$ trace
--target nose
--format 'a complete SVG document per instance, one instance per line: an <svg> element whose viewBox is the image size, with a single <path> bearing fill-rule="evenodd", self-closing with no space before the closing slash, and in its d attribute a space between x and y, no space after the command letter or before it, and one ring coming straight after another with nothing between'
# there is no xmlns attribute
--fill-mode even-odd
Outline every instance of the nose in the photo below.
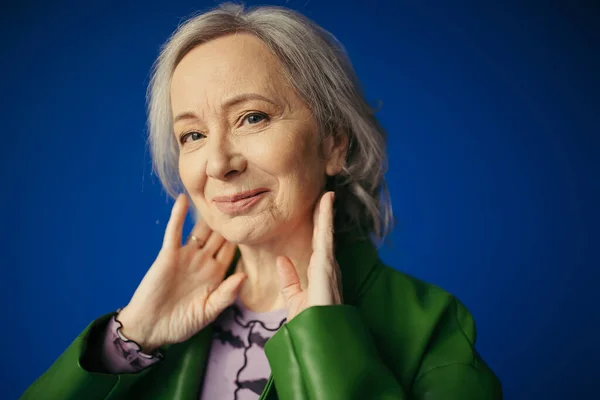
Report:
<svg viewBox="0 0 600 400"><path fill-rule="evenodd" d="M243 155L237 151L229 134L216 133L208 138L209 146L206 170L209 177L220 180L226 180L240 174L246 169L247 161Z"/></svg>

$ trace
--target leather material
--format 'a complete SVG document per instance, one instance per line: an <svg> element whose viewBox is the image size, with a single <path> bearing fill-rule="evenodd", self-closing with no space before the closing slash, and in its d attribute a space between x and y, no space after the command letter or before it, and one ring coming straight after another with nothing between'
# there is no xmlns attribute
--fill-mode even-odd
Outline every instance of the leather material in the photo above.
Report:
<svg viewBox="0 0 600 400"><path fill-rule="evenodd" d="M443 290L385 266L378 258L376 250L368 240L358 240L350 236L337 242L337 257L341 270L345 305L310 307L286 324L266 343L265 351L273 372L260 400L289 400L312 399L318 400L387 399L499 400L503 398L500 382L474 349L476 335L474 322L469 312L457 299ZM112 313L93 321L74 341L46 372L33 383L23 395L21 399L148 399L197 400L210 348L212 330L209 326L185 342L162 348L166 359L136 374L109 374L91 371L84 358L90 351L90 334L105 327Z"/></svg>

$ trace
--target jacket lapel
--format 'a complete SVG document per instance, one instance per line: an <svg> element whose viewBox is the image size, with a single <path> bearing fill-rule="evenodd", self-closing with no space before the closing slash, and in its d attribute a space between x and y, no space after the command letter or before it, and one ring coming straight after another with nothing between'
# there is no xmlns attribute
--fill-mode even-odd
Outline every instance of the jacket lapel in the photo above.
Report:
<svg viewBox="0 0 600 400"><path fill-rule="evenodd" d="M164 346L165 358L155 366L140 384L134 389L135 393L134 398L182 400L197 400L210 349L212 333L212 327L208 326L186 341L180 343Z"/></svg>
<svg viewBox="0 0 600 400"><path fill-rule="evenodd" d="M208 326L199 332L189 340L184 342L187 346L182 351L182 356L179 365L180 371L174 371L179 378L173 381L172 397L169 399L184 400L194 400L198 399L199 393L198 393L204 374L211 346L212 334L212 326Z"/></svg>

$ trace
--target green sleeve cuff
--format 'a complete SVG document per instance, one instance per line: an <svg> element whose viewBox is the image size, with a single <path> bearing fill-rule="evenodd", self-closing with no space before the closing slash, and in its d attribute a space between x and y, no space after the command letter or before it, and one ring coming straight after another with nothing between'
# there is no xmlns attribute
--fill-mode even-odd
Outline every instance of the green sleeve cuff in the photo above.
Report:
<svg viewBox="0 0 600 400"><path fill-rule="evenodd" d="M373 398L401 400L405 398L404 392L391 373L382 362L373 343L370 333L362 322L357 309L348 305L309 307L282 327L265 345L265 351L270 364L278 395L283 400L307 399L340 400Z"/></svg>
<svg viewBox="0 0 600 400"><path fill-rule="evenodd" d="M90 335L97 326L104 326L115 313L110 313L90 323L85 329L60 356L45 373L38 378L22 395L20 399L33 399L37 400L52 399L87 399L91 400L98 399L107 400L123 393L134 383L146 374L151 367L134 374L112 374L87 371L82 364L82 356L86 353Z"/></svg>

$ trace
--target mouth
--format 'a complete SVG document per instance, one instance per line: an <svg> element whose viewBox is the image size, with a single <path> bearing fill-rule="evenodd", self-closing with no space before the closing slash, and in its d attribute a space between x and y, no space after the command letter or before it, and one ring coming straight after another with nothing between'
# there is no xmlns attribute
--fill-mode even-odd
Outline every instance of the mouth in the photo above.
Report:
<svg viewBox="0 0 600 400"><path fill-rule="evenodd" d="M238 193L231 196L217 196L212 199L217 208L223 212L229 214L234 214L249 210L251 208L261 200L268 191L265 187Z"/></svg>
<svg viewBox="0 0 600 400"><path fill-rule="evenodd" d="M213 198L213 202L226 203L232 203L241 200L249 198L268 191L268 189L264 188L260 188L247 191L237 193L231 196L217 196Z"/></svg>

